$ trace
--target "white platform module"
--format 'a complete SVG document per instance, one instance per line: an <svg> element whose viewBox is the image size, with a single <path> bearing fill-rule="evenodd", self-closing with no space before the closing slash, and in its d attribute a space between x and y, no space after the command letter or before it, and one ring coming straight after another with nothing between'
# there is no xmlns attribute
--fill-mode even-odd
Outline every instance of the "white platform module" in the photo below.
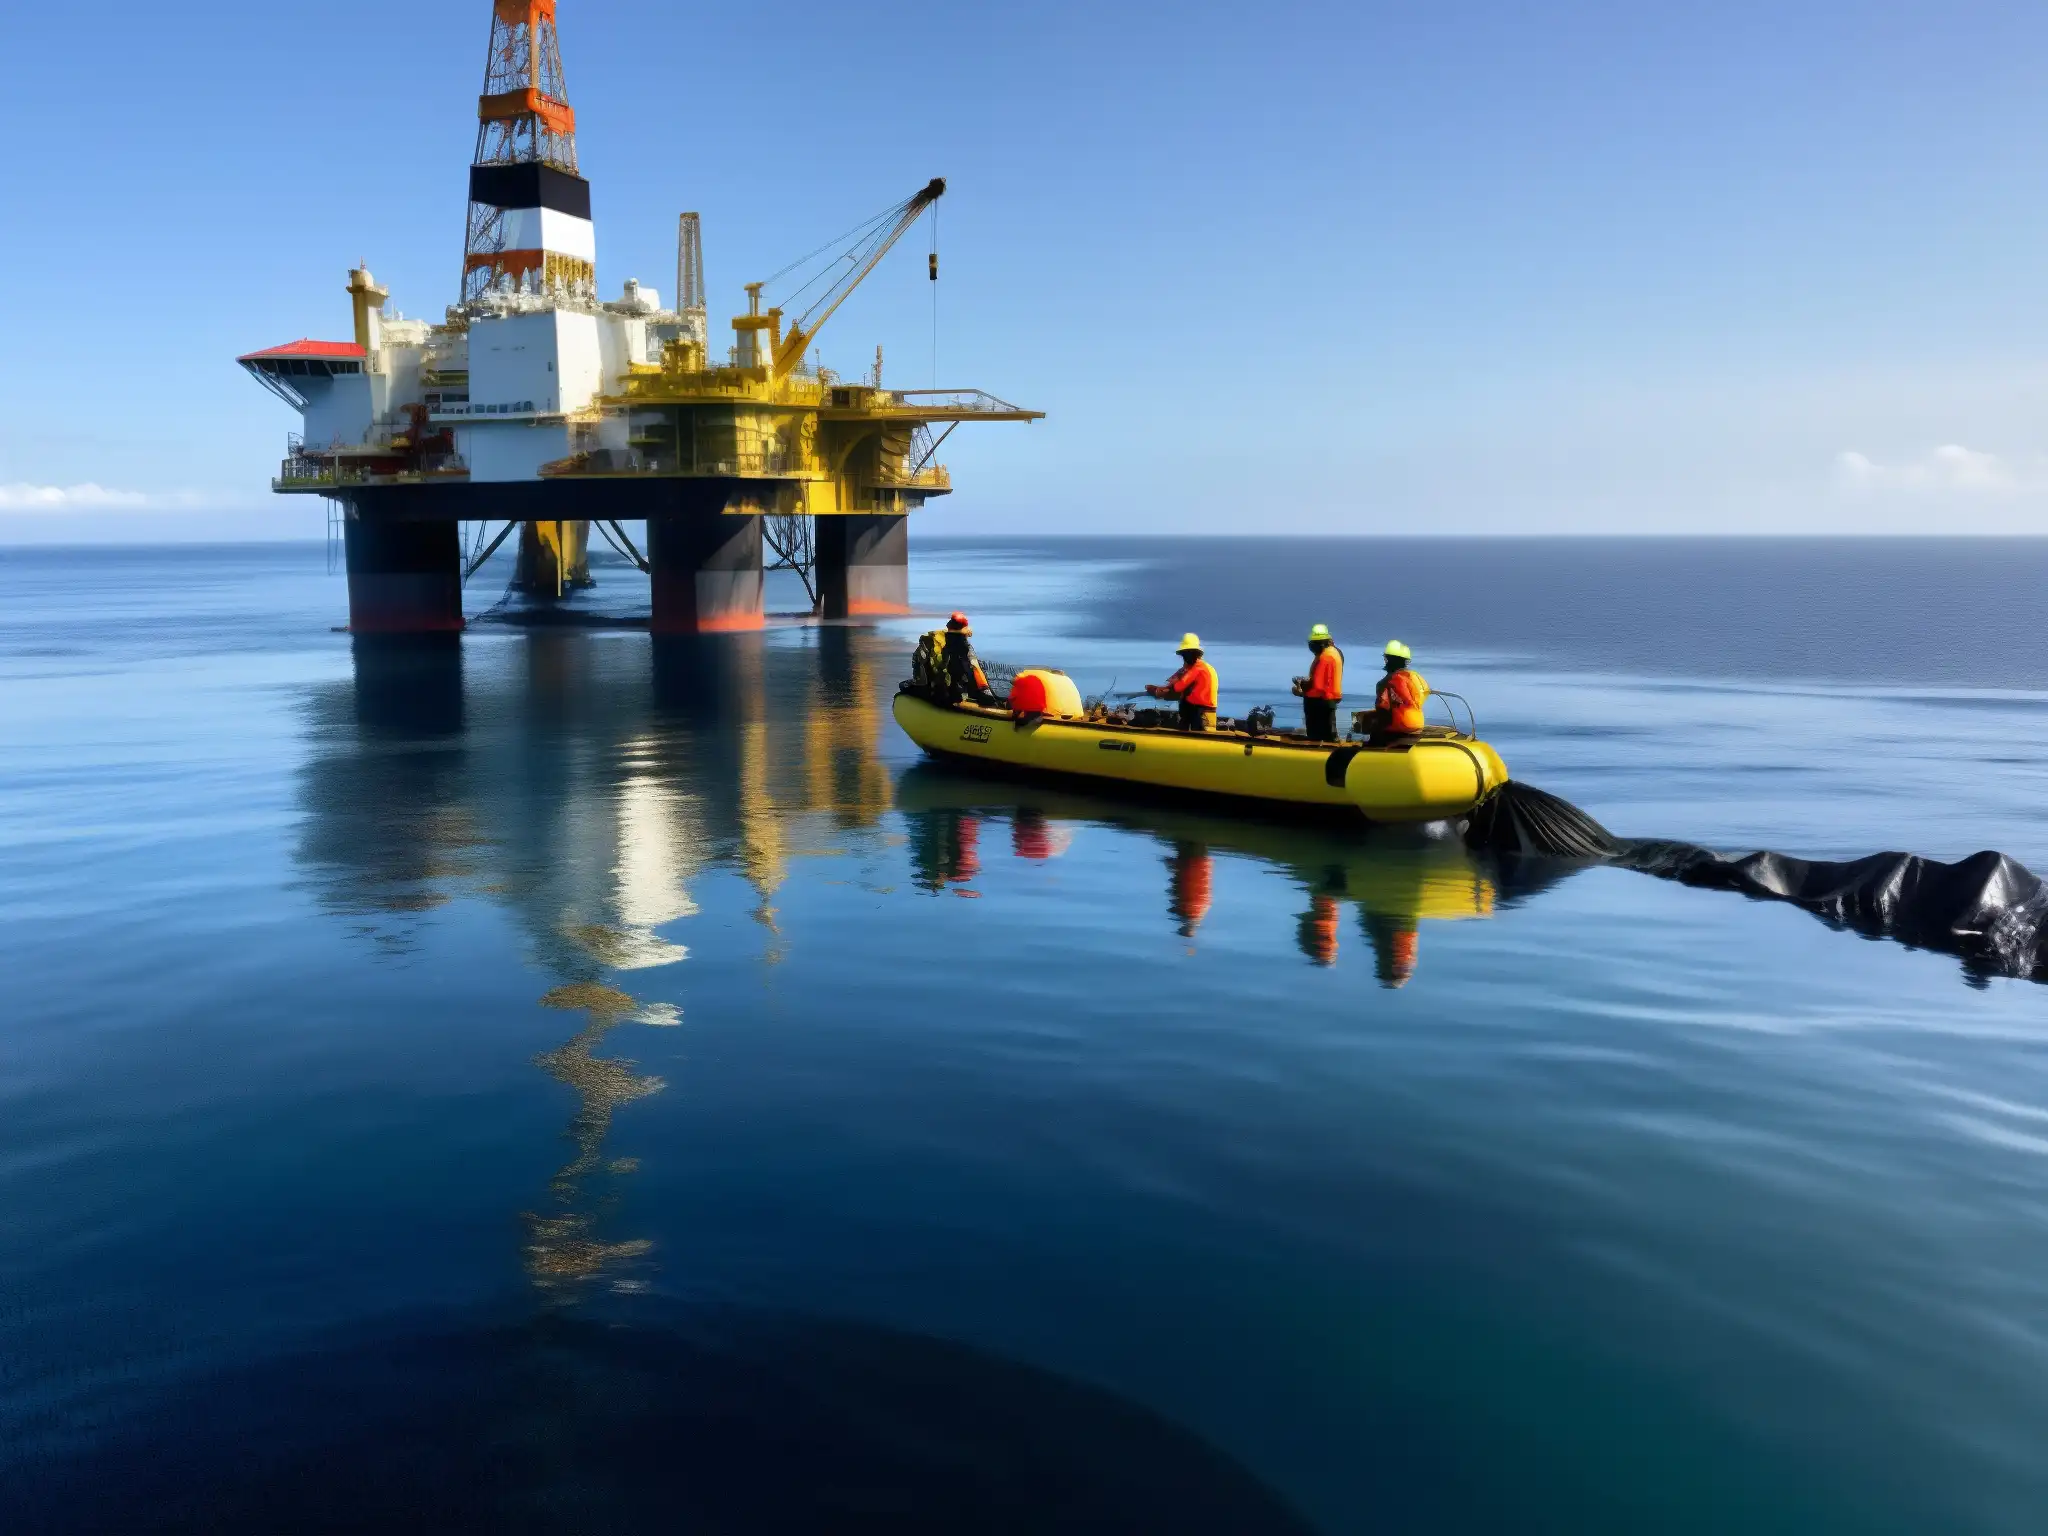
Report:
<svg viewBox="0 0 2048 1536"><path fill-rule="evenodd" d="M594 227L590 220L546 208L501 209L500 218L504 250L541 250L582 260L594 265L596 257Z"/></svg>
<svg viewBox="0 0 2048 1536"><path fill-rule="evenodd" d="M477 317L471 324L468 349L470 413L547 414L580 410L590 405L604 385L598 316L573 310L550 309L538 312Z"/></svg>
<svg viewBox="0 0 2048 1536"><path fill-rule="evenodd" d="M364 373L300 381L299 388L306 401L303 417L302 437L308 447L352 446L362 442L372 422L371 381Z"/></svg>
<svg viewBox="0 0 2048 1536"><path fill-rule="evenodd" d="M548 424L529 421L479 422L456 428L457 448L467 462L472 483L527 481L537 479L542 464L567 456L570 451L568 425L561 423Z"/></svg>

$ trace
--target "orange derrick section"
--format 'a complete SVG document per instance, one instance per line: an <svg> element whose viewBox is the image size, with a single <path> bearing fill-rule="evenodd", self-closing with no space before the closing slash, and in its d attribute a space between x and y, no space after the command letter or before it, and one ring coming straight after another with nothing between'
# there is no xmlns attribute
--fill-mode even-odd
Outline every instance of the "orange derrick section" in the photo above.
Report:
<svg viewBox="0 0 2048 1536"><path fill-rule="evenodd" d="M555 19L556 0L496 0L495 11L498 20L508 26L526 26L536 29L543 20L551 24Z"/></svg>
<svg viewBox="0 0 2048 1536"><path fill-rule="evenodd" d="M573 283L594 281L594 266L579 259L536 249L521 249L495 252L470 252L465 259L465 272L489 269L518 280L536 272L541 273L544 281Z"/></svg>
<svg viewBox="0 0 2048 1536"><path fill-rule="evenodd" d="M480 120L497 121L531 115L537 118L551 134L564 135L572 133L575 127L575 113L571 107L530 87L523 89L480 97L478 110Z"/></svg>
<svg viewBox="0 0 2048 1536"><path fill-rule="evenodd" d="M543 268L546 253L537 249L523 249L494 252L470 252L465 259L465 270L494 269L518 279Z"/></svg>

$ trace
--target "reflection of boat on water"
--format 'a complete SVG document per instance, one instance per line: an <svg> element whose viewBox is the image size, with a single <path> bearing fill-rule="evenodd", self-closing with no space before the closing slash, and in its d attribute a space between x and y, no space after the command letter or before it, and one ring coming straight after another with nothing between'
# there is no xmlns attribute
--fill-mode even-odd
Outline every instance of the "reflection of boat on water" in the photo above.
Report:
<svg viewBox="0 0 2048 1536"><path fill-rule="evenodd" d="M1510 776L1494 748L1469 733L1434 726L1419 736L1387 742L1313 743L1299 736L1234 731L1196 732L1053 715L1021 715L971 704L941 705L906 690L894 699L894 717L907 735L928 753L964 764L1173 794L1314 812L1359 812L1376 823L1428 822L1466 815Z"/></svg>
<svg viewBox="0 0 2048 1536"><path fill-rule="evenodd" d="M1296 935L1304 954L1316 964L1335 964L1341 945L1341 918L1346 905L1354 908L1383 984L1402 986L1416 969L1422 923L1489 917L1501 902L1528 891L1527 876L1510 885L1511 871L1449 837L1430 837L1414 829L1332 828L1288 820L1218 815L1180 807L1151 805L1026 781L951 772L938 763L910 767L897 781L896 804L911 822L918 883L932 891L956 886L981 874L986 822L1010 822L1013 851L1025 859L1052 857L1072 840L1074 827L1091 823L1149 835L1166 846L1166 909L1181 937L1193 939L1214 905L1218 856L1254 859L1288 877L1306 896Z"/></svg>

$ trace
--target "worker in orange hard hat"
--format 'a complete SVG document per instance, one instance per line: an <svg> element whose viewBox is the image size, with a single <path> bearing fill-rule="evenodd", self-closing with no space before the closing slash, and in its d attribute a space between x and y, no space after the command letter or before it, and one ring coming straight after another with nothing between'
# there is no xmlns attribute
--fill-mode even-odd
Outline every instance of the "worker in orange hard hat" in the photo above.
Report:
<svg viewBox="0 0 2048 1536"><path fill-rule="evenodd" d="M1305 735L1312 742L1334 742L1338 740L1337 716L1342 697L1343 654L1336 645L1327 626L1319 623L1310 630L1308 640L1313 659L1310 674L1294 680L1294 693L1303 699Z"/></svg>
<svg viewBox="0 0 2048 1536"><path fill-rule="evenodd" d="M955 700L968 699L981 704L992 705L997 703L982 666L974 654L971 642L972 630L969 620L963 612L955 611L949 616L942 660L948 687Z"/></svg>
<svg viewBox="0 0 2048 1536"><path fill-rule="evenodd" d="M1158 698L1173 698L1179 701L1179 724L1181 729L1213 732L1216 728L1216 716L1219 685L1215 669L1206 661L1199 637L1190 631L1183 636L1177 650L1183 665L1164 685L1147 685L1146 694Z"/></svg>

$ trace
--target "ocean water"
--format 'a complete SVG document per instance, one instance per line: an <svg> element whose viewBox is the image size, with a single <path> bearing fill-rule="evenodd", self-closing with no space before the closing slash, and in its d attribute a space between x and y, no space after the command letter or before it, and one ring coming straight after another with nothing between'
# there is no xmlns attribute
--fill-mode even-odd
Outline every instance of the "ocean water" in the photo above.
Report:
<svg viewBox="0 0 2048 1536"><path fill-rule="evenodd" d="M344 591L317 547L0 552L0 1529L812 1529L2038 1532L2048 1505L2048 990L1832 929L1798 911L1601 868L1519 880L1442 837L1303 829L969 778L919 763L886 714L918 622L657 644L641 631L480 625L448 647L360 647L338 632ZM987 542L920 545L913 596L973 612L984 655L1068 668L1089 692L1163 678L1182 629L1205 633L1231 710L1284 698L1308 622L1331 622L1359 668L1396 633L1434 684L1465 696L1517 775L1578 802L1619 832L1822 857L1997 848L2048 872L2048 542ZM611 565L585 607L629 614L645 586Z"/></svg>

